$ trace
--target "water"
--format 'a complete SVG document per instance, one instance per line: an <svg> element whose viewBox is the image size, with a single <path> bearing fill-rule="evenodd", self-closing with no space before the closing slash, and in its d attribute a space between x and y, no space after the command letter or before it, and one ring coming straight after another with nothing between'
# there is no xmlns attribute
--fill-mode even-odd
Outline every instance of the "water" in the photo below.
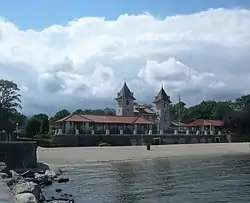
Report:
<svg viewBox="0 0 250 203"><path fill-rule="evenodd" d="M54 195L54 188L61 188L63 191L74 195L76 203L83 203L121 202L152 203L166 203L170 202L175 203L219 203L223 202L232 203L250 203L250 155L236 155L233 156L193 157L180 158L160 159L133 162L94 164L87 164L80 166L74 166L66 168L65 176L71 178L70 182L63 184L55 184L51 187L45 189L45 196Z"/></svg>

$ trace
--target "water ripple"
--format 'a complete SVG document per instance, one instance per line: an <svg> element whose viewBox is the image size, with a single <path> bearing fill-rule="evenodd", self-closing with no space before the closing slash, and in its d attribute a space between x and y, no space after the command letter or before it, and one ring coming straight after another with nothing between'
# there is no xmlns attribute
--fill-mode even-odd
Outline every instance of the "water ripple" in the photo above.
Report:
<svg viewBox="0 0 250 203"><path fill-rule="evenodd" d="M250 197L249 193L250 187L250 156L244 155L238 156L233 156L193 157L148 160L132 162L114 163L84 164L76 166L67 166L65 169L65 175L70 177L70 182L66 184L52 186L45 189L46 195L54 195L53 188L58 187L74 195L76 202L82 203L87 202L95 203L108 202L125 202L152 203L156 202L173 203L215 203L223 202L230 203L245 203L250 202Z"/></svg>

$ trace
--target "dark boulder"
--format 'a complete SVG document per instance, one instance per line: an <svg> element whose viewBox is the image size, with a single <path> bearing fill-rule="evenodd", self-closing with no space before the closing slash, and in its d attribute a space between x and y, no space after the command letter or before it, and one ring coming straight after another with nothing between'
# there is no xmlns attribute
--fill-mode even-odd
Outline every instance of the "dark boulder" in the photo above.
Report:
<svg viewBox="0 0 250 203"><path fill-rule="evenodd" d="M62 192L62 189L56 189L55 191L58 193Z"/></svg>
<svg viewBox="0 0 250 203"><path fill-rule="evenodd" d="M58 179L57 182L60 183L64 183L69 181L69 178L65 177L62 177Z"/></svg>

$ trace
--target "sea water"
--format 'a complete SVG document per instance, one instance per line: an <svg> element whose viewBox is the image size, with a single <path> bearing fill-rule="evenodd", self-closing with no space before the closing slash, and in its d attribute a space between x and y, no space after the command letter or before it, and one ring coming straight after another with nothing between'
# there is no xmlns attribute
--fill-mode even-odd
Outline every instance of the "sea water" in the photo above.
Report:
<svg viewBox="0 0 250 203"><path fill-rule="evenodd" d="M238 203L250 203L250 155L231 155L229 156L196 156L147 160L128 162L111 162L86 164L86 163L64 167L65 172L64 175L70 178L70 182L62 184L57 183L50 187L45 188L45 196L58 196L54 190L59 187L63 193L68 193L73 195L76 203L96 203L115 202L158 203L166 203L170 202L175 203L213 203L217 202Z"/></svg>

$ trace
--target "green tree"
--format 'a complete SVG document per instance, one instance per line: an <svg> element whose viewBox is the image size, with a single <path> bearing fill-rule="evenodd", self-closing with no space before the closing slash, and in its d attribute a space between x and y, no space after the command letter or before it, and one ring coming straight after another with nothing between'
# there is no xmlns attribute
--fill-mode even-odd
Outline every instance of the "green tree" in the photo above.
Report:
<svg viewBox="0 0 250 203"><path fill-rule="evenodd" d="M0 128L1 132L3 130L9 133L12 132L15 128L16 124L14 120L13 119L18 110L22 108L21 105L21 101L20 99L21 95L19 94L20 90L16 83L12 81L1 79L0 80Z"/></svg>
<svg viewBox="0 0 250 203"><path fill-rule="evenodd" d="M37 114L33 116L35 118L39 120L40 122L40 134L47 134L49 132L49 128L50 122L49 124L49 119L48 115L40 113L41 114Z"/></svg>
<svg viewBox="0 0 250 203"><path fill-rule="evenodd" d="M27 137L33 138L36 135L40 133L41 122L38 118L34 117L32 117L28 119L25 130L26 132Z"/></svg>
<svg viewBox="0 0 250 203"><path fill-rule="evenodd" d="M54 122L63 118L70 115L71 114L67 109L63 109L59 111L54 115L54 116L49 119L53 122Z"/></svg>
<svg viewBox="0 0 250 203"><path fill-rule="evenodd" d="M116 113L115 109L106 107L104 110L104 114L109 116L113 116L117 114Z"/></svg>

